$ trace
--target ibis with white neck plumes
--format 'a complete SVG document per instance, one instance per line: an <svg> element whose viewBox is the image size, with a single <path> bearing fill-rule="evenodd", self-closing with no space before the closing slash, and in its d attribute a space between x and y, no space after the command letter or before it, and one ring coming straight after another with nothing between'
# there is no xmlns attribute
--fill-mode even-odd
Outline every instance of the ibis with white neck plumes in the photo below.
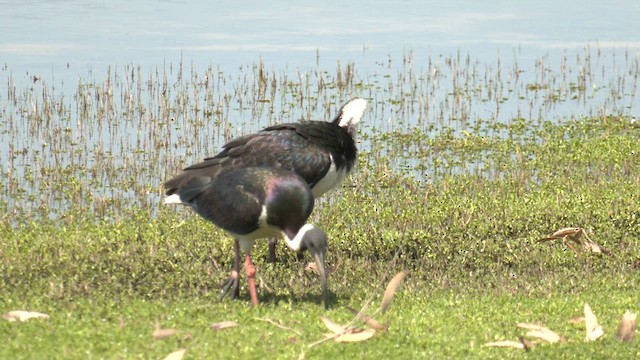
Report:
<svg viewBox="0 0 640 360"><path fill-rule="evenodd" d="M362 118L367 106L366 99L354 98L342 106L331 122L319 121L303 121L296 123L287 123L268 127L258 132L233 139L223 146L223 150L215 156L188 167L164 184L167 196L166 203L180 203L179 198L172 195L179 194L184 186L194 178L204 176L214 178L222 169L231 168L266 166L287 169L301 177L310 187L314 198L318 198L331 189L337 187L354 168L357 156L356 139L356 127ZM233 271L222 292L222 297L232 288L232 299L239 295L238 271ZM273 241L270 245L270 259L276 257ZM234 270L239 267L239 254L234 257Z"/></svg>
<svg viewBox="0 0 640 360"><path fill-rule="evenodd" d="M282 234L289 248L298 252L309 251L313 255L321 280L323 299L326 309L327 305L327 278L325 268L325 257L327 249L327 238L324 231L306 223L313 209L314 201L312 191L306 182L293 172L281 168L261 167L228 167L211 176L203 175L193 176L174 193L181 203L190 205L198 214L231 234L238 240L235 244L245 253L245 270L248 280L251 300L254 305L258 304L257 292L255 286L255 270L250 255L255 240ZM237 247L235 257L239 256ZM239 272L238 267L233 270Z"/></svg>

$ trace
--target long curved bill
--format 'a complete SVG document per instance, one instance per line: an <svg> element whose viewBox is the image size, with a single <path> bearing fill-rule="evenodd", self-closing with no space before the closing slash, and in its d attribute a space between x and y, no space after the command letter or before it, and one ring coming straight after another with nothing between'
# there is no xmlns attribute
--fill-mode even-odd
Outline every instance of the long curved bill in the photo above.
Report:
<svg viewBox="0 0 640 360"><path fill-rule="evenodd" d="M318 273L321 281L322 293L324 304L325 309L329 308L328 307L328 295L327 278L325 266L325 256L324 252L317 252L313 254Z"/></svg>

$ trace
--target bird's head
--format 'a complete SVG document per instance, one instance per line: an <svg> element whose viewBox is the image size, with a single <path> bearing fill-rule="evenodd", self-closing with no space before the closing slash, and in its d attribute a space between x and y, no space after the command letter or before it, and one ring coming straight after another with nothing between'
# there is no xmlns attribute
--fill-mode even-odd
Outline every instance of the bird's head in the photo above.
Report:
<svg viewBox="0 0 640 360"><path fill-rule="evenodd" d="M298 249L293 249L302 252L308 250L313 256L321 282L323 299L325 308L328 308L328 300L327 277L325 265L325 257L328 246L327 234L321 229L317 228L310 224L305 224L298 232L295 238L299 239L300 243Z"/></svg>

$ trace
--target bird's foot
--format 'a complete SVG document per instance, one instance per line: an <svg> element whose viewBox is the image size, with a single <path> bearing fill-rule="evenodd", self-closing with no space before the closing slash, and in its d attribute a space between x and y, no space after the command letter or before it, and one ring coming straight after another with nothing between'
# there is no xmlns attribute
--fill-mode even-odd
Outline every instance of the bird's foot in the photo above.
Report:
<svg viewBox="0 0 640 360"><path fill-rule="evenodd" d="M220 299L222 299L231 292L230 299L235 299L239 298L239 282L240 276L238 272L234 270L226 281L222 285L219 296Z"/></svg>

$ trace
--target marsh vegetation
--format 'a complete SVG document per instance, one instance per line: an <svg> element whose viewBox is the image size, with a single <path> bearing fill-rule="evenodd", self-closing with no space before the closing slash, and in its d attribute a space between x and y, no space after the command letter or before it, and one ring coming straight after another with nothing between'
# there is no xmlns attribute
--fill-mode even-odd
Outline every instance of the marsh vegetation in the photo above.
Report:
<svg viewBox="0 0 640 360"><path fill-rule="evenodd" d="M564 344L534 347L544 358L565 355L638 357L638 345L617 342L613 335L624 310L639 311L636 286L640 281L640 128L630 112L638 110L639 58L631 53L586 48L582 55L552 64L544 57L525 68L516 58L484 64L463 53L416 60L410 52L401 59L385 59L375 71L362 72L351 62L333 67L274 71L258 61L230 73L213 65L200 70L186 63L166 64L148 72L134 65L114 66L107 73L78 79L71 92L52 78L38 77L25 87L16 86L10 69L2 69L7 91L0 103L0 171L5 179L0 185L0 304L3 312L24 308L46 312L52 318L20 324L1 322L0 331L10 340L0 347L1 357L120 358L159 358L183 346L192 358L269 354L279 358L297 358L302 351L307 358L348 357L518 357L514 349L481 348L482 343L517 336L516 322L542 322L567 336ZM322 337L321 309L314 278L294 256L281 251L281 262L273 265L258 261L262 306L250 308L247 300L218 302L217 289L226 276L232 259L232 239L187 210L161 206L161 183L186 165L218 152L224 141L272 124L306 119L329 120L339 105L355 95L369 100L369 108L360 128L358 170L339 188L318 201L313 218L330 236L328 260L333 305L327 314L345 324L353 315L345 307L359 308L370 298L379 304L383 287L401 269L411 272L383 320L389 322L389 331L359 344L328 343L308 349L307 345ZM588 253L577 255L561 242L538 243L539 239L568 226L580 227L614 256ZM580 314L586 301L597 311L606 335L598 342L583 343L583 329L566 321ZM156 341L151 335L156 323L181 330L178 335ZM238 326L215 334L208 325L225 320L236 321ZM284 330L258 318L268 318L296 331ZM255 259L262 259L267 246L257 246Z"/></svg>

